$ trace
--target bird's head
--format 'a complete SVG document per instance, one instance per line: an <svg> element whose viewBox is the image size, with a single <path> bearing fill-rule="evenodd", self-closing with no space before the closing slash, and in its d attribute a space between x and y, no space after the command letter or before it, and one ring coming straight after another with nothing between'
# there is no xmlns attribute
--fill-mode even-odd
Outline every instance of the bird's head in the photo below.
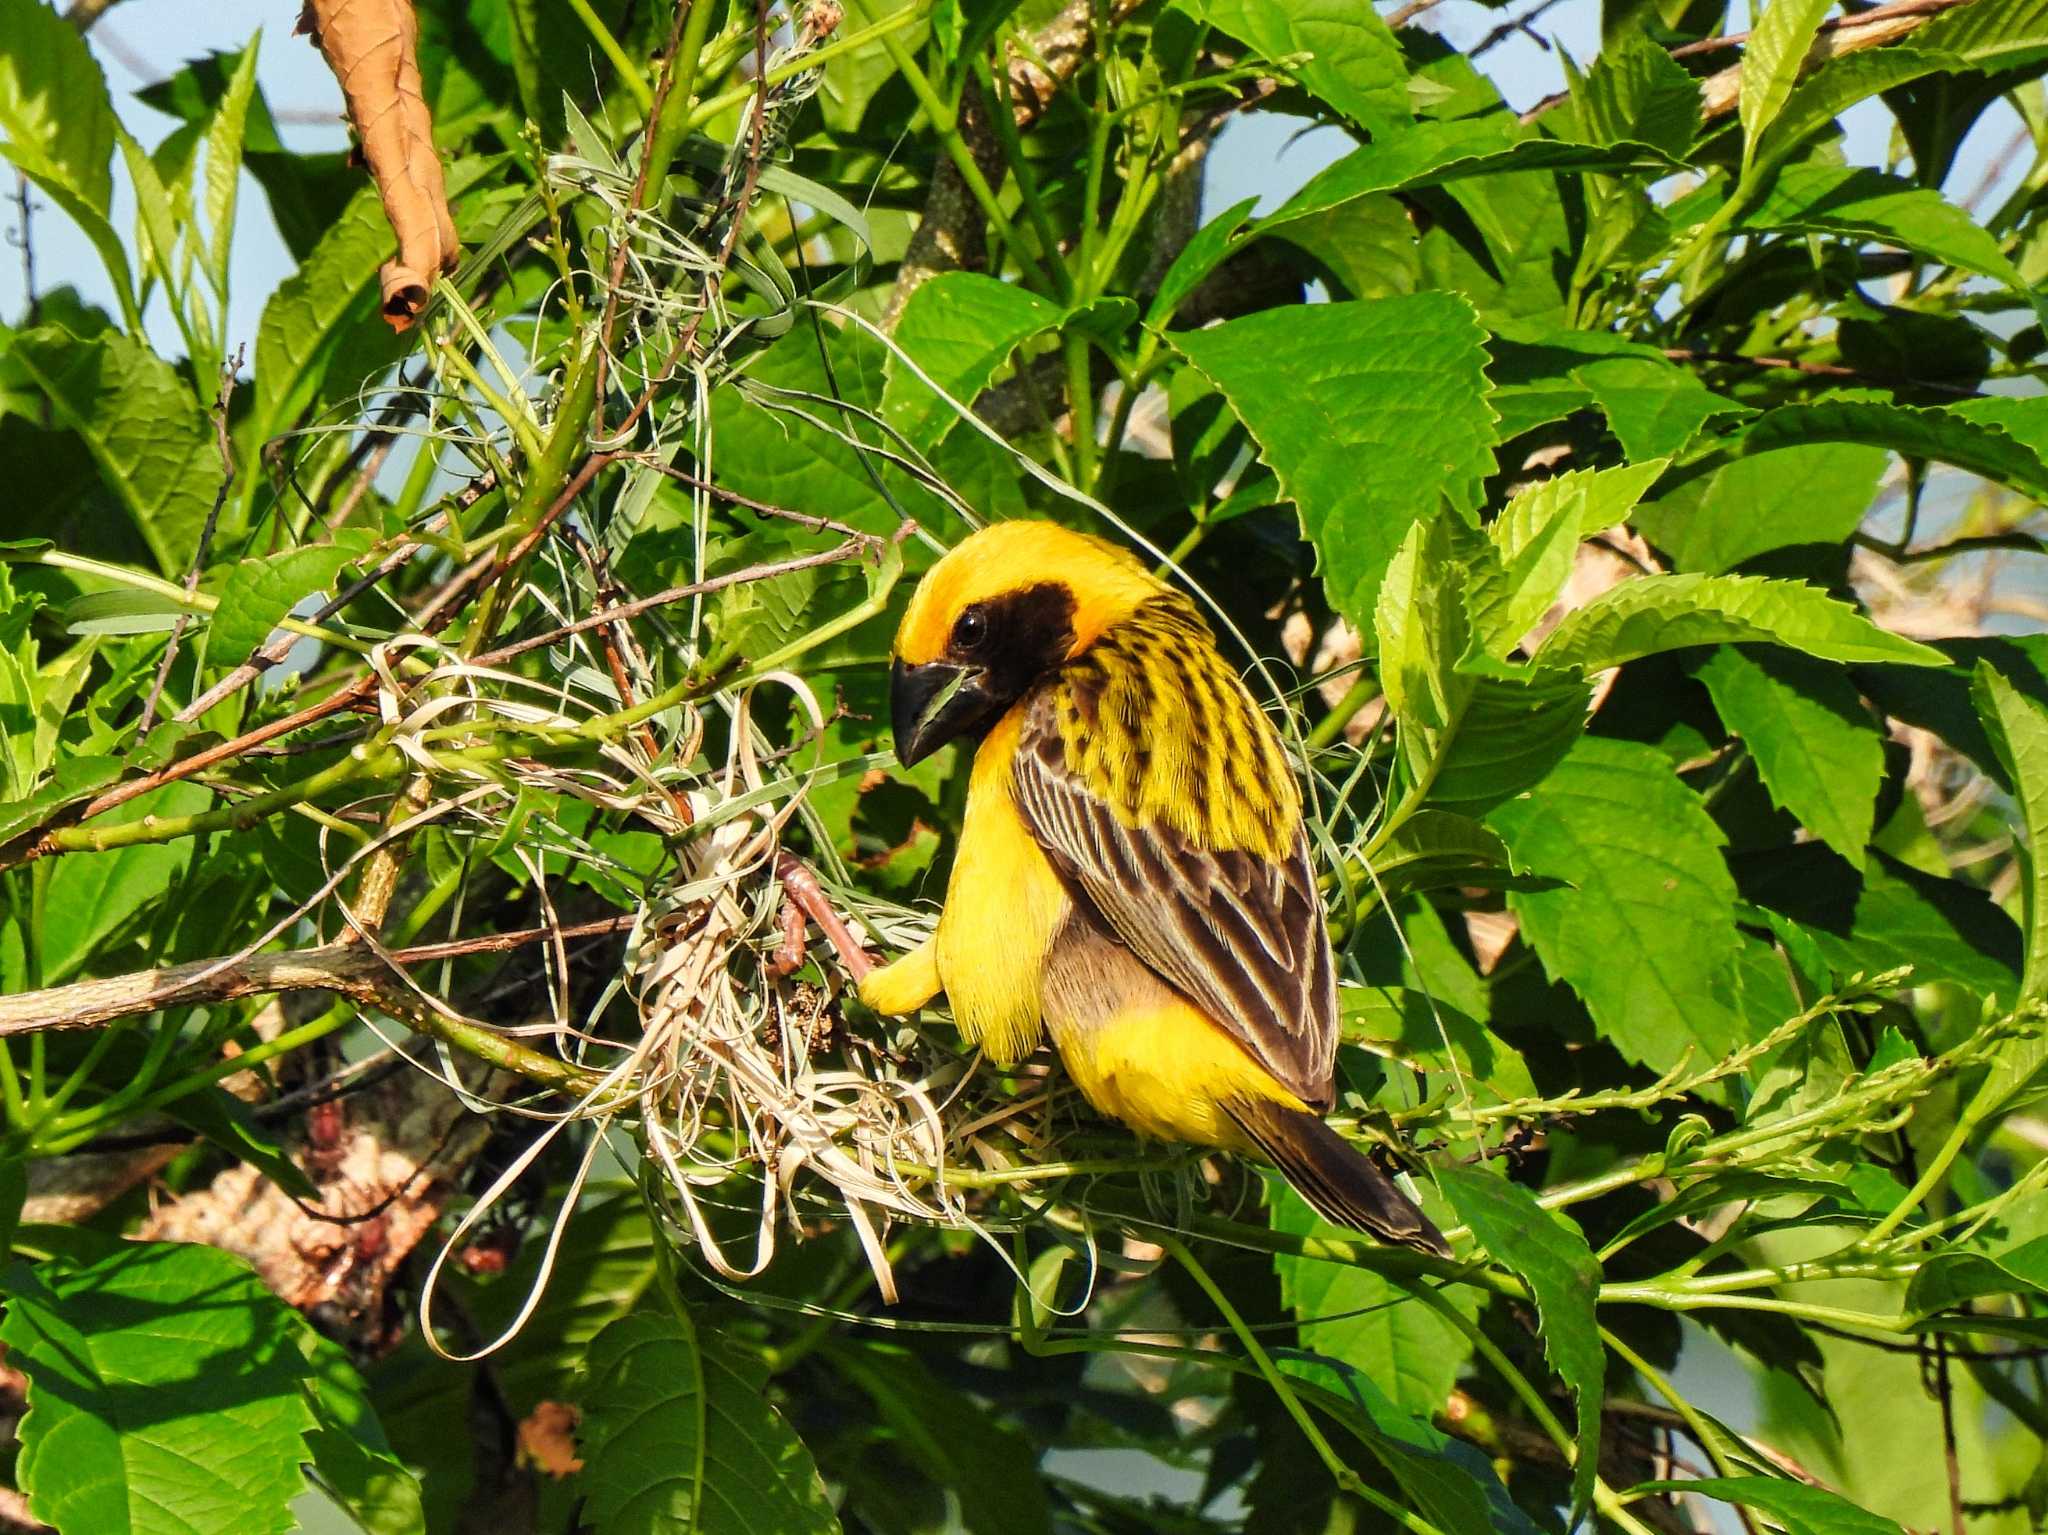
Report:
<svg viewBox="0 0 2048 1535"><path fill-rule="evenodd" d="M892 674L892 724L897 755L904 766L915 764L952 739L988 728L1041 677L1086 651L1105 631L1166 588L1133 555L1101 539L1046 522L1017 520L993 524L966 538L928 571L914 593L895 638Z"/></svg>

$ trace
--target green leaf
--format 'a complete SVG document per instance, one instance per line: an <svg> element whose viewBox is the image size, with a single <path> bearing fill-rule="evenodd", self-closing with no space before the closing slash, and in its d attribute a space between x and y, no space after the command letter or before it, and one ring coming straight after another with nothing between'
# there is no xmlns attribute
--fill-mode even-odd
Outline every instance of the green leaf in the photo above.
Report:
<svg viewBox="0 0 2048 1535"><path fill-rule="evenodd" d="M1281 1254L1273 1258L1283 1300L1300 1322L1300 1346L1361 1373L1385 1391L1403 1410L1427 1418L1441 1412L1472 1348L1468 1337L1436 1312L1372 1270ZM1343 1231L1318 1217L1294 1191L1276 1178L1268 1178L1269 1220L1276 1231L1316 1237L1343 1236ZM1471 1291L1448 1290L1444 1293L1470 1315L1477 1311ZM1322 1378L1315 1365L1288 1360L1287 1369L1312 1379Z"/></svg>
<svg viewBox="0 0 2048 1535"><path fill-rule="evenodd" d="M1422 990L1386 986L1346 987L1339 990L1342 1041L1378 1055L1461 1080L1465 1087L1479 1086L1501 1101L1511 1101L1536 1095L1533 1080L1523 1056L1480 1022Z"/></svg>
<svg viewBox="0 0 2048 1535"><path fill-rule="evenodd" d="M1025 1439L1002 1426L992 1414L935 1378L915 1355L893 1345L836 1342L823 1349L842 1376L871 1400L909 1461L959 1498L961 1522L970 1535L1051 1535L1051 1514L1035 1451Z"/></svg>
<svg viewBox="0 0 2048 1535"><path fill-rule="evenodd" d="M1958 1308L1988 1296L2029 1297L2048 1294L2048 1236L2037 1236L2021 1242L1972 1240L1970 1245L1950 1247L1932 1254L1910 1281L1905 1305L1908 1314L1919 1318Z"/></svg>
<svg viewBox="0 0 2048 1535"><path fill-rule="evenodd" d="M1489 1254L1527 1282L1538 1309L1547 1359L1573 1395L1578 1414L1570 1522L1575 1524L1590 1503L1599 1455L1605 1363L1594 1306L1603 1273L1578 1227L1562 1215L1545 1211L1527 1190L1505 1178L1473 1168L1443 1166L1435 1170L1449 1202Z"/></svg>
<svg viewBox="0 0 2048 1535"><path fill-rule="evenodd" d="M959 536L963 526L950 507L893 465L850 444L848 438L897 451L883 432L861 420L859 413L881 411L890 355L867 331L851 326L816 334L806 326L763 351L740 382L721 387L713 397L720 483L747 496L788 507L832 507L834 516L868 532L894 533L902 515L913 515L944 540ZM975 431L950 434L935 466L958 480L960 465L987 465L1002 452ZM992 470L1014 488L1015 468L1005 456ZM996 511L981 499L976 509L986 515Z"/></svg>
<svg viewBox="0 0 2048 1535"><path fill-rule="evenodd" d="M1255 439L1317 548L1329 596L1338 610L1358 619L1371 612L1383 572L1415 521L1435 517L1440 501L1467 515L1477 508L1492 461L1494 415L1486 403L1484 335L1469 304L1450 295L1431 293L1391 299L1303 306L1266 311L1199 332L1174 335L1171 341L1223 393Z"/></svg>
<svg viewBox="0 0 2048 1535"><path fill-rule="evenodd" d="M1940 461L2007 485L2035 499L2048 499L2048 464L2035 449L1995 424L1940 407L1918 408L1866 400L1780 406L1752 422L1743 435L1748 452L1817 441L1862 442L1905 456Z"/></svg>
<svg viewBox="0 0 2048 1535"><path fill-rule="evenodd" d="M1884 737L1842 670L1794 654L1723 647L1699 672L1725 725L1745 742L1773 801L1862 871L1876 800L1884 775Z"/></svg>
<svg viewBox="0 0 2048 1535"><path fill-rule="evenodd" d="M243 168L242 157L248 111L256 80L256 68L261 32L240 53L235 71L207 129L204 213L208 238L203 265L216 295L224 305L228 290L229 252L235 226L237 197Z"/></svg>
<svg viewBox="0 0 2048 1535"><path fill-rule="evenodd" d="M164 1112L239 1160L250 1164L288 1193L317 1204L322 1195L302 1168L290 1158L280 1143L259 1128L247 1105L217 1085L179 1097Z"/></svg>
<svg viewBox="0 0 2048 1535"><path fill-rule="evenodd" d="M1896 1521L1871 1513L1825 1487L1768 1476L1740 1476L1645 1482L1633 1491L1696 1494L1753 1509L1780 1524L1791 1535L1904 1535Z"/></svg>
<svg viewBox="0 0 2048 1535"><path fill-rule="evenodd" d="M254 412L250 433L260 442L278 434L312 403L349 394L385 364L405 354L412 342L391 332L379 314L377 271L390 252L393 236L374 187L361 186L297 269L277 286L265 304L254 349ZM446 172L446 194L452 200L478 183L495 165L489 157L471 156L456 161ZM329 376L334 367L346 362L348 376Z"/></svg>
<svg viewBox="0 0 2048 1535"><path fill-rule="evenodd" d="M1971 6L1931 18L1928 24L1914 35L1913 46L1950 53L1981 69L2004 70L2039 61L2048 51L2048 7L2039 0L1975 0Z"/></svg>
<svg viewBox="0 0 2048 1535"><path fill-rule="evenodd" d="M1182 248L1162 278L1144 319L1148 327L1162 328L1177 309L1197 289L1209 274L1258 231L1246 228L1258 198L1246 198L1202 225Z"/></svg>
<svg viewBox="0 0 2048 1535"><path fill-rule="evenodd" d="M1714 392L1655 348L1601 332L1553 329L1528 322L1497 323L1490 347L1495 360L1489 373L1503 386L1495 403L1514 415L1521 429L1566 415L1590 402L1603 411L1627 458L1637 463L1677 454L1706 423L1719 417L1751 413L1751 408Z"/></svg>
<svg viewBox="0 0 2048 1535"><path fill-rule="evenodd" d="M240 560L230 569L211 622L208 644L208 663L219 667L241 663L265 643L281 621L308 598L328 594L342 568L363 559L375 542L374 535L363 529L343 529L328 543L295 549L280 555Z"/></svg>
<svg viewBox="0 0 2048 1535"><path fill-rule="evenodd" d="M1850 443L1819 442L1743 453L1705 474L1698 474L1638 510L1633 522L1681 570L1719 574L1769 550L1803 544L1839 544L1863 523L1889 458L1881 448Z"/></svg>
<svg viewBox="0 0 2048 1535"><path fill-rule="evenodd" d="M1739 858L1735 869L1744 896L1800 924L1839 978L1909 965L1917 983L1948 982L1985 997L2015 998L2022 952L2018 928L1980 889L1919 871L1873 848L1859 886L1853 869L1822 844L1810 843Z"/></svg>
<svg viewBox="0 0 2048 1535"><path fill-rule="evenodd" d="M1659 357L1619 355L1587 362L1574 369L1571 376L1590 391L1629 460L1640 462L1674 454L1687 445L1708 421L1747 409L1705 387L1687 371Z"/></svg>
<svg viewBox="0 0 2048 1535"><path fill-rule="evenodd" d="M1756 204L1738 222L1737 228L1845 235L1859 242L1876 239L2006 283L2024 294L2028 286L1992 234L1938 192L1869 168L1795 164L1781 170Z"/></svg>
<svg viewBox="0 0 2048 1535"><path fill-rule="evenodd" d="M1449 885L1464 886L1496 885L1507 871L1507 850L1496 834L1475 819L1432 808L1410 815L1374 855L1368 889L1389 906L1406 893Z"/></svg>
<svg viewBox="0 0 2048 1535"><path fill-rule="evenodd" d="M303 1324L298 1339L309 1369L306 1390L318 1426L308 1435L308 1447L321 1484L370 1535L416 1535L427 1528L419 1481L391 1447L363 1381L338 1345Z"/></svg>
<svg viewBox="0 0 2048 1535"><path fill-rule="evenodd" d="M175 627L180 617L192 613L191 604L166 590L120 587L104 591L87 593L63 604L58 612L66 633L73 635L125 635L166 632Z"/></svg>
<svg viewBox="0 0 2048 1535"><path fill-rule="evenodd" d="M1837 115L1857 102L1929 74L1968 68L1967 60L1959 53L1939 51L1929 36L1934 27L1923 28L1911 46L1897 45L1845 54L1826 61L1792 91L1784 102L1756 154L1756 164L1765 165L1781 162L1812 134L1832 123Z"/></svg>
<svg viewBox="0 0 2048 1535"><path fill-rule="evenodd" d="M255 344L254 437L268 441L321 392L324 358L343 323L367 318L366 293L389 249L392 235L374 187L363 187L299 267L276 288L265 305Z"/></svg>
<svg viewBox="0 0 2048 1535"><path fill-rule="evenodd" d="M1627 521L1633 508L1667 466L1668 460L1656 459L1646 464L1574 471L1530 485L1515 494L1487 530L1501 559L1503 578L1482 612L1475 606L1473 618L1478 640L1489 655L1504 656L1543 617L1564 587L1582 539Z"/></svg>
<svg viewBox="0 0 2048 1535"><path fill-rule="evenodd" d="M29 1410L21 1425L20 1483L36 1517L61 1529L104 1535L192 1535L192 1531L233 1530L239 1535L281 1535L295 1527L289 1504L305 1487L300 1468L316 1421L302 1388L308 1369L299 1342L300 1320L238 1259L199 1244L135 1243L84 1267L14 1264L0 1279L9 1301L0 1333L11 1361L29 1376Z"/></svg>
<svg viewBox="0 0 2048 1535"><path fill-rule="evenodd" d="M131 330L141 329L124 244L108 220L112 188L110 168L117 124L103 74L80 33L58 9L39 0L0 0L0 151L82 228L105 263Z"/></svg>
<svg viewBox="0 0 2048 1535"><path fill-rule="evenodd" d="M1626 1058L1657 1071L1668 1070L1690 1051L1699 1062L1719 1060L1750 1036L1737 994L1735 884L1720 854L1725 837L1697 796L1678 779L1665 755L1646 745L1588 737L1533 789L1493 810L1489 820L1506 842L1518 868L1566 882L1575 889L1509 892L1508 901L1548 974L1579 992L1599 1029Z"/></svg>
<svg viewBox="0 0 2048 1535"><path fill-rule="evenodd" d="M1576 668L1589 673L1652 654L1705 644L1774 643L1834 661L1943 665L1947 659L1932 648L1882 630L1852 607L1802 583L1746 576L1681 574L1643 577L1621 583L1569 614L1538 650L1536 660L1546 668Z"/></svg>
<svg viewBox="0 0 2048 1535"><path fill-rule="evenodd" d="M765 1397L766 1370L723 1338L702 1336L692 1324L671 1313L641 1313L617 1319L591 1340L579 1438L585 1462L586 1517L598 1535L655 1535L659 1532L746 1535L768 1530L780 1535L835 1531L840 1528L808 1451Z"/></svg>
<svg viewBox="0 0 2048 1535"><path fill-rule="evenodd" d="M1475 1447L1442 1433L1426 1420L1400 1410L1368 1376L1347 1370L1334 1390L1307 1384L1294 1388L1321 1413L1340 1424L1367 1447L1394 1480L1409 1503L1445 1535L1536 1535L1537 1526L1513 1501L1489 1460Z"/></svg>
<svg viewBox="0 0 2048 1535"><path fill-rule="evenodd" d="M60 12L38 0L0 0L0 128L8 156L26 172L55 179L95 210L105 215L111 200L110 163L114 145L115 119L103 74L77 27L66 24Z"/></svg>
<svg viewBox="0 0 2048 1535"><path fill-rule="evenodd" d="M1445 733L1461 715L1473 681L1453 668L1465 645L1464 609L1458 589L1462 572L1449 553L1447 522L1442 518L1412 525L1386 570L1374 609L1379 681L1389 707L1401 729L1403 757L1412 772L1419 775Z"/></svg>
<svg viewBox="0 0 2048 1535"><path fill-rule="evenodd" d="M72 853L57 861L50 874L42 936L42 960L45 984L58 984L80 972L128 921L164 895L189 863L193 846L188 838L173 842L143 843L105 851ZM125 824L149 815L194 814L211 804L211 792L193 783L176 783L154 790L106 813L105 824Z"/></svg>
<svg viewBox="0 0 2048 1535"><path fill-rule="evenodd" d="M1336 112L1378 135L1411 121L1408 103L1409 71L1399 44L1377 13L1340 0L1189 0L1190 7L1210 23L1293 75L1301 85Z"/></svg>
<svg viewBox="0 0 2048 1535"><path fill-rule="evenodd" d="M196 551L200 532L213 506L223 473L210 423L175 369L140 342L112 332L83 338L53 325L16 334L10 354L26 368L49 399L55 415L87 444L108 488L115 493L165 575L183 576Z"/></svg>
<svg viewBox="0 0 2048 1535"><path fill-rule="evenodd" d="M1061 309L1021 287L970 272L946 272L920 285L902 311L893 339L910 361L940 389L969 409L1020 344L1061 324ZM882 398L884 415L907 439L923 451L935 448L960 418L895 352L890 353Z"/></svg>
<svg viewBox="0 0 2048 1535"><path fill-rule="evenodd" d="M1677 160L1687 155L1700 128L1700 85L1669 53L1642 32L1631 30L1609 41L1573 93L1579 137L1590 144L1605 146L1644 143Z"/></svg>
<svg viewBox="0 0 2048 1535"><path fill-rule="evenodd" d="M1573 676L1520 675L1506 678L1477 677L1431 785L1428 801L1438 808L1456 807L1474 816L1540 781L1566 754L1582 734L1590 697L1588 684Z"/></svg>
<svg viewBox="0 0 2048 1535"><path fill-rule="evenodd" d="M0 805L0 848L47 823L60 809L90 798L118 780L124 767L117 758L96 756L66 757L55 764L48 779L25 797Z"/></svg>
<svg viewBox="0 0 2048 1535"><path fill-rule="evenodd" d="M1484 176L1551 171L1621 174L1670 170L1678 164L1654 147L1630 138L1603 144L1586 144L1535 136L1518 137L1499 117L1464 120L1418 122L1386 133L1323 168L1276 211L1255 223L1255 233L1272 232L1372 194L1413 191Z"/></svg>
<svg viewBox="0 0 2048 1535"><path fill-rule="evenodd" d="M1738 108L1744 135L1744 171L1748 170L1764 134L1791 95L1820 24L1832 6L1832 0L1769 0L1756 22L1742 56Z"/></svg>
<svg viewBox="0 0 2048 1535"><path fill-rule="evenodd" d="M2048 710L2024 695L1989 665L1979 661L1973 681L1973 697L1990 743L2014 792L2026 841L2021 863L2024 876L2023 928L2025 955L2020 992L2021 1001L2038 1001L2048 994L2048 898L2039 861L2048 847ZM2035 1018L2029 1031L2001 1044L1965 1116L1972 1124L1989 1117L2037 1077L2048 1056L2048 1042L2041 1019Z"/></svg>
<svg viewBox="0 0 2048 1535"><path fill-rule="evenodd" d="M735 583L718 593L706 623L721 643L733 645L750 661L759 661L818 626L820 613L844 612L862 599L866 585L862 567L849 562L795 570L764 579ZM781 531L760 530L720 545L706 567L713 578L759 564L785 560L805 551ZM878 662L887 658L886 619L879 619L849 635L850 650L834 644L823 656L813 654L812 665L853 654Z"/></svg>

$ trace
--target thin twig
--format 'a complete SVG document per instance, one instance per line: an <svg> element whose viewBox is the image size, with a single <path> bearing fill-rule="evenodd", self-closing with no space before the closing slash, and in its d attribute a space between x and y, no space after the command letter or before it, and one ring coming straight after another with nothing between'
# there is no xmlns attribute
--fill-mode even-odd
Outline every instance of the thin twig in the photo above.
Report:
<svg viewBox="0 0 2048 1535"><path fill-rule="evenodd" d="M1931 380L1887 380L1847 366L1782 357L1688 348L1663 348L1663 355L1674 362L1707 363L1794 371L1811 376L1844 379L1863 382L1882 387L1896 387L1901 384L1935 393L1949 394L1962 398L1980 398L1980 392L1968 387Z"/></svg>
<svg viewBox="0 0 2048 1535"><path fill-rule="evenodd" d="M1954 1415L1953 1387L1947 1341L1938 1333L1931 1341L1931 1350L1935 1389L1939 1405L1951 1523L1949 1535L1966 1535L1958 1447Z"/></svg>
<svg viewBox="0 0 2048 1535"><path fill-rule="evenodd" d="M1471 49L1468 57L1477 58L1518 33L1526 34L1547 52L1551 44L1532 30L1532 24L1562 0L1541 0L1533 8L1496 26Z"/></svg>
<svg viewBox="0 0 2048 1535"><path fill-rule="evenodd" d="M41 303L38 289L33 237L33 202L31 192L32 185L25 173L16 171L16 199L19 222L18 229L10 234L10 238L21 250L26 320L31 327L39 323Z"/></svg>
<svg viewBox="0 0 2048 1535"><path fill-rule="evenodd" d="M874 542L868 535L856 535L856 539L830 549L777 562L764 563L702 581L674 587L617 606L598 609L582 618L539 635L520 640L474 657L474 665L492 666L580 633L633 618L654 609L693 596L705 595L737 585L844 560L864 550Z"/></svg>

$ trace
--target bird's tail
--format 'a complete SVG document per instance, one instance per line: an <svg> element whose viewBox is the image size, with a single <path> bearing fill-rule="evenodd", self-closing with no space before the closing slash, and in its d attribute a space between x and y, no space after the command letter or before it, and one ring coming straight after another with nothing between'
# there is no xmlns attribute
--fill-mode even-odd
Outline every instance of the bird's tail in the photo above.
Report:
<svg viewBox="0 0 2048 1535"><path fill-rule="evenodd" d="M1226 1106L1233 1120L1312 1208L1337 1225L1367 1233L1382 1241L1450 1257L1449 1245L1423 1212L1361 1152L1329 1128L1317 1115L1273 1101L1237 1098Z"/></svg>

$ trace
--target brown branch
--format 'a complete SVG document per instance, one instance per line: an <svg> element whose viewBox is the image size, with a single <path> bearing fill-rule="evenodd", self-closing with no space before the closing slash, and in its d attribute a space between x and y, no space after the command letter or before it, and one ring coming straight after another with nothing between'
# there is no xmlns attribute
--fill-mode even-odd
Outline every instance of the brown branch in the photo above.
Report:
<svg viewBox="0 0 2048 1535"><path fill-rule="evenodd" d="M1802 63L1802 72L1809 71L1834 58L1889 43L1917 29L1933 17L1968 3L1972 0L1895 0L1870 10L1834 18L1823 24ZM1701 81L1701 110L1703 118L1712 119L1734 110L1740 97L1740 64L1719 71ZM1705 40L1673 50L1674 57L1740 45L1750 34L1743 33ZM1560 92L1543 98L1519 116L1527 124L1571 98L1569 92Z"/></svg>
<svg viewBox="0 0 2048 1535"><path fill-rule="evenodd" d="M958 166L943 157L934 172L923 214L899 265L897 282L884 309L883 327L890 330L913 293L933 277L950 270L978 270L985 260L983 214ZM1097 0L1071 0L1032 40L1031 57L1014 56L1006 64L1013 122L1020 133L1034 126L1059 90L1068 84L1091 53ZM992 183L1001 161L1002 148L986 116L987 107L976 90L962 97L958 128L978 168ZM1114 26L1137 7L1137 0L1110 0L1104 24Z"/></svg>
<svg viewBox="0 0 2048 1535"><path fill-rule="evenodd" d="M1679 362L1719 364L1794 371L1811 376L1856 380L1882 387L1891 387L1903 383L1932 392L1950 394L1962 398L1979 398L1979 391L1964 386L1931 380L1890 380L1846 366L1781 357L1689 348L1664 348L1663 353L1668 359Z"/></svg>
<svg viewBox="0 0 2048 1535"><path fill-rule="evenodd" d="M1817 34L1869 24L1874 18L1881 21L1892 17L1936 14L1967 2L1967 0L1894 0L1889 4L1867 11L1828 19L1821 24ZM1673 48L1670 52L1675 60L1715 51L1721 51L1746 45L1752 34L1745 31L1700 40Z"/></svg>
<svg viewBox="0 0 2048 1535"><path fill-rule="evenodd" d="M596 1075L524 1045L490 1027L431 1009L404 984L393 967L509 950L540 941L607 935L627 930L633 918L621 915L566 927L540 927L391 951L389 964L366 945L336 943L313 949L216 958L0 997L0 1038L58 1030L89 1028L175 1006L213 1004L293 991L332 991L386 1014L470 1054L541 1084L565 1091L587 1091Z"/></svg>
<svg viewBox="0 0 2048 1535"><path fill-rule="evenodd" d="M74 0L65 14L65 19L82 34L88 32L108 10L112 9L121 0Z"/></svg>

